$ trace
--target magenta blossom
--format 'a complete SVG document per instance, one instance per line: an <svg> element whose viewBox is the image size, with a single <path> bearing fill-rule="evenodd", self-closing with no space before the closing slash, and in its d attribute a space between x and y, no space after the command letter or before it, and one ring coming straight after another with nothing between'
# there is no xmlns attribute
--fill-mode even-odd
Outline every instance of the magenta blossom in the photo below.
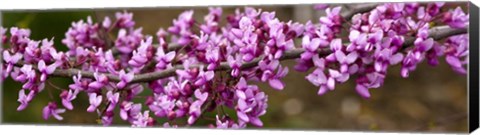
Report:
<svg viewBox="0 0 480 135"><path fill-rule="evenodd" d="M459 35L450 37L447 39L446 44L447 47L445 51L445 59L448 64L458 73L462 74L466 74L468 72L467 71L464 67L464 65L468 64L468 53L469 55L468 46L469 48L468 41L468 35L464 34L463 35Z"/></svg>
<svg viewBox="0 0 480 135"><path fill-rule="evenodd" d="M108 79L106 75L105 74L101 74L97 72L95 72L94 75L96 81L92 82L93 83L88 84L88 88L93 90L94 91L98 90L104 86L108 83Z"/></svg>
<svg viewBox="0 0 480 135"><path fill-rule="evenodd" d="M164 51L163 47L158 47L156 54L156 59L158 63L156 64L156 68L161 69L166 69L174 59L176 55L176 52L172 51L167 53Z"/></svg>
<svg viewBox="0 0 480 135"><path fill-rule="evenodd" d="M243 128L247 125L243 123L244 124L237 123L232 120L233 119L228 118L220 119L220 118L217 114L216 117L216 128L222 129L226 129L230 128L234 129Z"/></svg>
<svg viewBox="0 0 480 135"><path fill-rule="evenodd" d="M6 47L2 52L3 62L0 82L9 77L22 85L18 97L18 111L24 110L37 94L44 90L48 79L52 77L65 77L74 81L66 88L60 88L60 100L65 109L59 109L56 102L50 102L44 109L43 113L45 120L51 116L61 120L60 114L67 110L73 110L74 106L73 102L79 93L84 92L89 96L89 107L85 110L98 113L98 121L106 126L114 124L114 117L118 114L121 119L135 127L161 126L168 127L178 127L177 123L186 126L193 126L198 121L209 118L203 115L219 113L208 125L213 128L244 128L250 125L260 127L264 125L261 117L266 114L268 106L268 95L256 85L246 82L266 83L276 90L286 89L286 82L281 79L287 76L289 69L282 61L295 59L295 69L306 73L305 79L317 87L317 94L322 95L335 89L339 85L352 79L356 86L354 90L360 97L368 99L374 95L371 90L381 87L384 83L389 68L400 63L400 76L405 77L424 61L431 65L438 65L442 59L457 73L466 74L469 58L468 32L464 30L468 25L468 13L459 8L449 11L451 4L440 2L433 3L388 3L371 6L354 6L348 11L342 12L340 6L331 8L327 5L317 5L316 8L325 8L326 15L317 18L319 22L308 20L304 23L281 19L275 12L267 12L251 7L237 10L232 14L223 17L221 8L209 8L208 14L202 18L194 15L194 10L183 11L172 23L171 27L158 29L155 34L156 44L152 36L144 35L142 27L136 28L133 13L125 11L116 13L112 20L108 17L93 20L90 16L84 20L73 22L62 40L67 50L56 48L53 38L44 38L40 40L32 40L28 29L10 28L10 33L6 33L6 29L0 27L0 42ZM156 123L158 118L169 122ZM354 9L359 7L363 10Z"/></svg>
<svg viewBox="0 0 480 135"><path fill-rule="evenodd" d="M231 75L235 77L239 76L240 72L240 67L242 63L242 58L241 60L242 56L241 55L237 55L233 56L229 55L227 59L227 63L228 62L230 67L232 68Z"/></svg>
<svg viewBox="0 0 480 135"><path fill-rule="evenodd" d="M18 61L22 59L22 54L18 53L16 53L13 55L12 55L7 51L5 51L7 50L3 51L3 60L8 64L6 70L5 68L4 78L8 77L9 73L12 71L14 64L16 64Z"/></svg>
<svg viewBox="0 0 480 135"><path fill-rule="evenodd" d="M103 116L102 115L101 121L104 126L108 126L112 124L113 122L113 118L114 114L113 111L106 111Z"/></svg>
<svg viewBox="0 0 480 135"><path fill-rule="evenodd" d="M214 77L214 72L212 71L204 71L203 68L204 70L203 66L199 68L200 70L199 74L198 75L197 79L194 84L198 86L202 86L203 85L208 81L212 80Z"/></svg>
<svg viewBox="0 0 480 135"><path fill-rule="evenodd" d="M323 10L329 7L329 4L315 4L314 7L315 10Z"/></svg>
<svg viewBox="0 0 480 135"><path fill-rule="evenodd" d="M149 111L144 111L146 112L137 114L136 118L133 122L132 120L132 127L142 127L153 126L151 125L155 124L155 120L151 117L149 115Z"/></svg>
<svg viewBox="0 0 480 135"><path fill-rule="evenodd" d="M52 74L57 67L58 66L57 64L59 63L54 63L50 65L47 66L43 60L40 60L38 64L38 68L41 73L40 81L43 82L46 80L47 76L47 75Z"/></svg>
<svg viewBox="0 0 480 135"><path fill-rule="evenodd" d="M140 113L141 109L141 104L135 104L132 102L123 101L121 105L120 106L120 117L124 120L134 119L133 118L133 117Z"/></svg>
<svg viewBox="0 0 480 135"><path fill-rule="evenodd" d="M197 100L193 102L191 106L190 107L189 111L190 117L188 119L188 124L193 124L200 116L202 112L202 106L206 101L208 97L208 93L204 92L202 93L198 88L194 93Z"/></svg>
<svg viewBox="0 0 480 135"><path fill-rule="evenodd" d="M268 96L259 90L257 86L253 85L247 85L246 81L244 78L240 78L240 81L237 83L236 88L236 92L235 94L238 99L236 108L237 114L238 117L241 122L250 123L256 126L263 126L263 122L258 118L266 113L267 104L266 104Z"/></svg>
<svg viewBox="0 0 480 135"><path fill-rule="evenodd" d="M134 76L134 73L132 72L127 73L123 70L122 69L119 73L119 78L120 76L121 81L116 84L117 88L119 89L123 89L129 82L133 80Z"/></svg>
<svg viewBox="0 0 480 135"><path fill-rule="evenodd" d="M7 30L6 28L0 27L0 43L5 44L6 43L8 39L6 35L4 34L8 31Z"/></svg>
<svg viewBox="0 0 480 135"><path fill-rule="evenodd" d="M79 73L75 76L73 76L73 78L74 84L70 84L69 87L71 89L79 91L82 90L87 90L88 88L88 86L90 82L86 80L82 80L82 76L80 72L77 72Z"/></svg>
<svg viewBox="0 0 480 135"><path fill-rule="evenodd" d="M17 45L12 49L16 50L20 50L18 51L23 52L24 50L25 49L20 47L26 47L24 46L30 42L30 41L29 37L31 33L31 31L27 29L23 29L15 27L11 27L10 30L11 37L9 42L12 44Z"/></svg>
<svg viewBox="0 0 480 135"><path fill-rule="evenodd" d="M309 60L311 59L313 55L317 54L317 49L320 47L326 47L328 44L329 46L328 41L318 38L309 39L311 38L307 35L308 36L304 36L302 40L302 46L305 50L305 52L301 54L301 59L305 60Z"/></svg>
<svg viewBox="0 0 480 135"><path fill-rule="evenodd" d="M149 36L146 40L142 41L140 46L136 49L138 50L134 50L133 53L132 59L129 61L127 62L135 69L142 68L147 63L149 59L147 55L149 53L147 52L149 48L150 46L151 48L153 37ZM136 71L138 71L137 69Z"/></svg>
<svg viewBox="0 0 480 135"><path fill-rule="evenodd" d="M139 29L132 30L120 29L118 33L117 38L115 41L115 47L117 47L118 51L124 54L129 54L139 46L143 38L142 32L142 28L137 28Z"/></svg>
<svg viewBox="0 0 480 135"><path fill-rule="evenodd" d="M175 103L177 100L167 95L163 94L154 94L153 101L150 102L149 109L157 116L161 117L165 117L170 114L175 114L176 116L176 113L174 113ZM168 117L171 118L172 116Z"/></svg>
<svg viewBox="0 0 480 135"><path fill-rule="evenodd" d="M25 90L23 89L19 91L19 97L17 101L20 102L20 106L18 106L17 111L20 111L25 109L28 105L28 104L33 98L36 94L36 92L34 91L30 91L28 95L25 94Z"/></svg>
<svg viewBox="0 0 480 135"><path fill-rule="evenodd" d="M63 120L63 117L58 114L60 114L65 112L65 109L58 109L56 103L53 102L49 102L48 105L43 108L43 117L46 121L50 116L54 116L53 117L58 120Z"/></svg>
<svg viewBox="0 0 480 135"><path fill-rule="evenodd" d="M75 99L79 92L78 90L69 90L67 91L62 91L62 94L61 92L60 96L62 99L62 103L65 108L69 110L72 110L73 109L73 105L72 105L71 101Z"/></svg>
<svg viewBox="0 0 480 135"><path fill-rule="evenodd" d="M113 111L113 110L118 102L119 102L120 94L121 93L115 92L115 93L111 91L108 91L106 95L108 102L110 103L108 107L107 106L107 111Z"/></svg>
<svg viewBox="0 0 480 135"><path fill-rule="evenodd" d="M15 79L17 81L19 81L23 82L28 81L33 82L35 80L36 76L35 70L33 70L33 66L31 65L25 65L20 68L20 75L17 75Z"/></svg>
<svg viewBox="0 0 480 135"><path fill-rule="evenodd" d="M122 28L134 28L132 27L136 24L135 23L133 20L133 13L130 13L126 11L122 12L124 13L118 12L115 14L117 20L116 25L117 27Z"/></svg>
<svg viewBox="0 0 480 135"><path fill-rule="evenodd" d="M102 103L102 96L100 95L96 96L98 95L96 93L93 93L89 94L89 99L90 105L87 109L88 112L94 112L98 106Z"/></svg>
<svg viewBox="0 0 480 135"><path fill-rule="evenodd" d="M450 27L455 28L463 28L469 24L469 15L464 13L462 9L459 7L458 6L455 10L451 10L444 15L443 21L445 21Z"/></svg>
<svg viewBox="0 0 480 135"><path fill-rule="evenodd" d="M111 21L109 17L107 16L106 16L103 21L102 23L102 27L107 30L109 30L110 27L112 22Z"/></svg>

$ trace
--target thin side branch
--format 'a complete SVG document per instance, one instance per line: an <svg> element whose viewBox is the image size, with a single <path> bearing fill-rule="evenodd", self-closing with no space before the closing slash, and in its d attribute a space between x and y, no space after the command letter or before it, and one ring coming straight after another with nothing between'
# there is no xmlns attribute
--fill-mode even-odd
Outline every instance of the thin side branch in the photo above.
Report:
<svg viewBox="0 0 480 135"><path fill-rule="evenodd" d="M378 6L378 4L370 3L372 4L361 4L356 6L352 6L350 11L349 12L345 12L340 15L344 16L342 17L346 19L351 19L355 14L360 13L366 12L370 11Z"/></svg>

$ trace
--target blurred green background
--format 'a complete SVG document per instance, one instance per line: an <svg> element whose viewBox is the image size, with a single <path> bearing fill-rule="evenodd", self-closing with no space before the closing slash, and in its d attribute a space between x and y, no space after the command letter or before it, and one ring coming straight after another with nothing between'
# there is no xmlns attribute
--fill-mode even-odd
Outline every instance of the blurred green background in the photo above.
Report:
<svg viewBox="0 0 480 135"><path fill-rule="evenodd" d="M406 80L400 76L400 66L395 66L389 69L385 84L380 88L371 90L372 98L367 100L358 96L354 89L355 85L354 80L350 80L344 84L339 84L334 91L328 93L323 96L316 95L318 89L303 78L308 74L292 70L283 80L287 85L283 91L277 91L270 88L268 84L258 83L260 87L269 97L267 114L261 117L266 129L322 130L335 130L362 131L366 130L375 131L416 131L467 132L467 77L454 73L442 57L440 66L432 67L423 62ZM81 93L73 102L75 109L62 114L64 121L58 121L54 119L43 120L41 110L50 100L47 91L52 91L57 102L61 104L58 97L59 91L46 84L45 92L38 94L24 111L16 111L18 104L17 99L21 84L13 81L9 78L3 83L2 112L3 123L18 124L93 125L100 126L97 122L97 114L84 111L89 106L86 93ZM114 13L125 9L97 9L99 10L72 10L50 11L13 11L3 12L3 27L10 27L14 26L31 29L32 33L31 38L37 40L54 37L55 46L61 50L66 50L65 46L61 44L61 40L73 21L86 20L87 16L91 16L95 20L108 16L114 19ZM143 34L154 35L160 27L166 28L172 24L172 20L182 12L193 7L171 7L169 8L141 9L126 9L128 11L133 12L137 27L143 27ZM283 6L257 6L265 11L275 11L278 17L283 21L292 20L302 22L310 20L318 23L318 16L325 15L324 11L314 11L311 5L285 5ZM73 80L66 78L50 78L58 87L67 88ZM209 12L206 7L194 7L196 21L203 21L203 16ZM223 19L228 14L233 14L236 7L224 7ZM121 126L128 126L126 122L121 121L116 114L114 124ZM292 69L295 62L291 60L281 62ZM203 126L215 122L204 120L198 123ZM450 3L451 6L460 5L465 8L466 3ZM145 90L143 95L148 95L150 90ZM343 10L349 10L344 4L340 6L344 6ZM233 110L227 110L233 116ZM215 117L210 112L208 116ZM141 98L136 102L143 102ZM162 123L166 120L158 119Z"/></svg>

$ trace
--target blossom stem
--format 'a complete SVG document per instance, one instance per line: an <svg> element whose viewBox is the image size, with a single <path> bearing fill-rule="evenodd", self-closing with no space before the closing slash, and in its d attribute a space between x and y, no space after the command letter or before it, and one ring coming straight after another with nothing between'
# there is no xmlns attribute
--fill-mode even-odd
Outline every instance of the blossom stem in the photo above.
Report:
<svg viewBox="0 0 480 135"><path fill-rule="evenodd" d="M49 89L47 89L50 99L53 100L54 98L51 90ZM48 81L47 80L47 84L48 84L53 87L57 89L59 88L55 86ZM61 90L60 88L59 90Z"/></svg>
<svg viewBox="0 0 480 135"><path fill-rule="evenodd" d="M46 81L48 85L58 90L64 90L58 86L55 85L49 81Z"/></svg>

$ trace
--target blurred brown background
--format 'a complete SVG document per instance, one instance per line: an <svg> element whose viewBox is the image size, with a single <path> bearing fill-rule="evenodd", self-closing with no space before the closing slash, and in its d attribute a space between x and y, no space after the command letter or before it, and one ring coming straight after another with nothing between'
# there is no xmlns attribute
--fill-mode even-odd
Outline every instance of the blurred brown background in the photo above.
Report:
<svg viewBox="0 0 480 135"><path fill-rule="evenodd" d="M440 66L432 67L423 62L406 80L400 76L400 66L395 66L389 69L385 84L381 88L371 89L372 99L363 99L354 91L355 85L354 80L350 80L344 84L337 85L336 89L322 96L316 95L318 88L311 84L304 78L307 74L294 71L292 66L296 63L292 60L284 61L282 63L289 66L291 72L283 80L287 85L283 91L276 91L265 83L259 83L260 88L267 93L269 97L267 114L261 117L266 129L320 130L377 131L418 131L455 132L467 132L467 77L454 73L442 57ZM96 125L96 114L85 111L88 106L88 99L85 93L80 94L73 102L75 109L62 114L65 118L62 122L52 119L46 121L42 119L41 109L49 102L48 94L44 92L37 96L31 103L26 110L19 112L15 111L18 105L17 99L21 84L8 79L3 84L2 110L3 123L20 124L39 124L37 123L80 125ZM54 37L56 47L66 50L60 42L72 21L84 19L89 15L95 18L95 14L102 21L104 16L114 17L114 13L121 10L106 10L58 11L28 11L5 12L3 16L3 27L17 26L32 29L32 38L37 40ZM127 11L133 12L137 27L143 27L143 34L154 35L160 27L166 28L172 24L172 20L182 12L193 7L172 7L170 8L140 9L127 9ZM292 20L302 22L309 20L317 23L319 16L324 15L324 11L313 11L313 5L278 5L276 6L254 6L266 11L275 11L280 20L285 21ZM207 7L194 7L196 20L202 22L204 17L208 12ZM53 78L52 80L59 86L65 88L73 81L65 78ZM227 15L234 13L234 9L244 7L224 7L223 18ZM118 114L114 123L125 126L125 122L119 120ZM47 85L46 89L52 89L56 96L60 93ZM451 5L461 5L465 7L465 3L451 3ZM213 121L202 121L204 125ZM342 4L344 11L349 9Z"/></svg>

